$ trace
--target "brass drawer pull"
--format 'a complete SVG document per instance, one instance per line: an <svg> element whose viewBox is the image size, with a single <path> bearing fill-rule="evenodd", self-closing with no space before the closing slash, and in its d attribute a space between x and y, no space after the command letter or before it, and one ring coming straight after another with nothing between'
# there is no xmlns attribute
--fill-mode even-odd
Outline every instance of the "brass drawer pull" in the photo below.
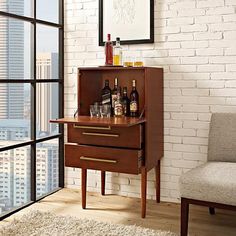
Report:
<svg viewBox="0 0 236 236"><path fill-rule="evenodd" d="M114 164L118 162L115 160L104 159L96 158L82 156L81 155L80 160L91 161L101 162L108 163L114 163Z"/></svg>
<svg viewBox="0 0 236 236"><path fill-rule="evenodd" d="M111 130L111 126L106 127L98 126L88 126L74 125L74 128L83 129L88 129L103 130Z"/></svg>
<svg viewBox="0 0 236 236"><path fill-rule="evenodd" d="M112 137L117 138L120 136L117 134L113 134L99 133L84 132L82 133L83 135L92 136L107 137Z"/></svg>

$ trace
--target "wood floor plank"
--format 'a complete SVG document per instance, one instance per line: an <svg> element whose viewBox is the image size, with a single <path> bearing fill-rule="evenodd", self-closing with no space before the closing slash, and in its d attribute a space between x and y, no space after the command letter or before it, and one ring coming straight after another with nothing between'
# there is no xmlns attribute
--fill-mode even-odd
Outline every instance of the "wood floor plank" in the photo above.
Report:
<svg viewBox="0 0 236 236"><path fill-rule="evenodd" d="M179 234L179 229L180 205L172 203L164 203L164 202L157 204L156 201L151 200L147 200L147 214L145 220L140 217L141 207L140 209L141 200L137 198L130 198L113 195L108 195L102 196L98 193L88 193L87 198L87 207L84 211L81 206L81 194L79 190L65 188L33 205L15 214L19 216L26 213L30 210L50 211L60 215L67 215L107 222L129 225L135 224L140 226L155 229L170 230ZM216 215L211 216L208 212L208 208L196 206L190 206L189 234L195 236L236 236L236 212L220 210L216 209ZM14 215L0 222L0 226L12 221L14 217Z"/></svg>

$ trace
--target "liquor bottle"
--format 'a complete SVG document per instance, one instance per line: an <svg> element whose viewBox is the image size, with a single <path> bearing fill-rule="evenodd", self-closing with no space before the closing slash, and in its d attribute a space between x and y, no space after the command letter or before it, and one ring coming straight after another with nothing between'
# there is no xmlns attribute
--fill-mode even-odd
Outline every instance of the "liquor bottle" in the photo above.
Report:
<svg viewBox="0 0 236 236"><path fill-rule="evenodd" d="M133 117L138 117L139 113L139 95L136 89L136 80L133 80L132 83L132 90L130 96L130 116Z"/></svg>
<svg viewBox="0 0 236 236"><path fill-rule="evenodd" d="M116 44L113 49L113 65L116 66L121 66L122 64L122 47L120 45L120 39L118 36L116 39Z"/></svg>
<svg viewBox="0 0 236 236"><path fill-rule="evenodd" d="M121 97L121 88L119 88L117 93L117 97L114 103L114 116L116 117L120 117L124 116L123 105Z"/></svg>
<svg viewBox="0 0 236 236"><path fill-rule="evenodd" d="M130 112L130 101L127 95L127 87L124 87L123 90L123 95L122 99L123 107L123 111L125 116L129 116Z"/></svg>
<svg viewBox="0 0 236 236"><path fill-rule="evenodd" d="M107 36L107 40L105 44L105 65L108 66L112 66L113 64L113 42L111 40L111 36L109 33Z"/></svg>
<svg viewBox="0 0 236 236"><path fill-rule="evenodd" d="M101 93L102 97L102 104L112 105L111 104L111 90L109 86L109 80L105 80L105 84L104 88L103 88Z"/></svg>
<svg viewBox="0 0 236 236"><path fill-rule="evenodd" d="M111 111L112 109L112 114L114 114L114 105L116 98L117 100L118 85L118 78L115 78L114 83L114 87L111 93L112 102L111 106L112 104L112 108Z"/></svg>

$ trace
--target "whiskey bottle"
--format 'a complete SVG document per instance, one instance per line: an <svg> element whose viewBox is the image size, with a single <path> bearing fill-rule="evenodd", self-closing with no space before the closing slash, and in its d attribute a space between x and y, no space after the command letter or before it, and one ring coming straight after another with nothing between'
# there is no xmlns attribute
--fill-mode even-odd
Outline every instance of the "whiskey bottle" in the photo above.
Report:
<svg viewBox="0 0 236 236"><path fill-rule="evenodd" d="M123 95L122 99L123 107L123 112L125 116L129 116L130 112L130 101L127 95L127 87L124 87L123 90Z"/></svg>
<svg viewBox="0 0 236 236"><path fill-rule="evenodd" d="M139 95L136 88L136 80L133 80L132 83L132 90L130 96L130 116L133 117L138 117L139 113Z"/></svg>
<svg viewBox="0 0 236 236"><path fill-rule="evenodd" d="M116 44L113 49L113 65L116 66L121 66L122 64L122 47L120 45L120 39L118 36L116 39Z"/></svg>
<svg viewBox="0 0 236 236"><path fill-rule="evenodd" d="M123 105L121 97L121 88L119 88L117 93L117 97L114 103L114 116L116 117L120 117L124 116Z"/></svg>
<svg viewBox="0 0 236 236"><path fill-rule="evenodd" d="M112 66L113 64L113 42L111 40L111 36L109 33L107 36L107 40L105 44L105 65L108 66Z"/></svg>
<svg viewBox="0 0 236 236"><path fill-rule="evenodd" d="M103 88L101 93L102 97L102 104L112 105L111 104L111 90L109 86L109 80L105 80L105 84L104 88Z"/></svg>
<svg viewBox="0 0 236 236"><path fill-rule="evenodd" d="M114 83L114 87L111 93L112 102L111 106L112 104L112 114L114 114L114 108L115 102L117 98L118 86L118 78L115 78Z"/></svg>

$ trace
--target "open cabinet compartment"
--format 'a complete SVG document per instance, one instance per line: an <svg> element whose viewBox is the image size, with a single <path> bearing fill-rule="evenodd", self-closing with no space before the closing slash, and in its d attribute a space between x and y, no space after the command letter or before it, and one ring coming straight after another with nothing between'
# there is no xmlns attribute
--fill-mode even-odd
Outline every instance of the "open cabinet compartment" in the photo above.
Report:
<svg viewBox="0 0 236 236"><path fill-rule="evenodd" d="M144 75L145 71L141 68L140 69L136 68L134 69L117 67L117 68L106 68L101 67L94 70L90 68L83 68L79 69L78 93L79 115L84 115L89 116L89 107L96 102L101 102L101 92L105 84L105 80L109 80L109 85L112 90L114 87L114 79L118 77L118 84L123 90L123 87L127 87L128 91L128 97L132 90L132 80L136 80L136 88L139 94L139 115L143 111L145 104L145 86Z"/></svg>

